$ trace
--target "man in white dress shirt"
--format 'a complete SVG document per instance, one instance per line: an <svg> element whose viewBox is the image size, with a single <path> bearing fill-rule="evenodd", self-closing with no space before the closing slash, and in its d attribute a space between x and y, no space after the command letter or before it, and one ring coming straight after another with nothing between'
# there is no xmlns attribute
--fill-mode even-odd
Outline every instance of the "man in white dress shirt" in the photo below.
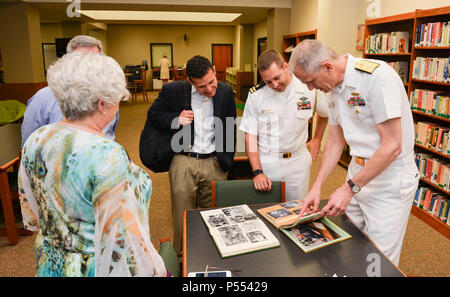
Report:
<svg viewBox="0 0 450 297"><path fill-rule="evenodd" d="M248 96L240 128L245 134L246 151L254 174L253 182L255 189L259 191L271 191L272 181L284 181L286 185L286 201L301 200L306 196L309 186L310 168L313 160L318 158L322 137L327 124L328 110L325 94L319 92L311 91L289 71L288 65L277 51L270 50L261 54L258 60L258 67L263 83L251 89ZM311 141L307 143L308 137L308 123L317 110L318 116L317 125L315 134Z"/></svg>
<svg viewBox="0 0 450 297"><path fill-rule="evenodd" d="M154 126L171 135L172 143L172 150L176 153L171 161L169 171L169 177L171 189L172 211L174 226L174 246L177 252L181 253L183 214L186 209L204 208L211 207L211 181L216 180L226 180L228 171L232 167L234 155L235 128L236 108L233 91L229 85L217 81L214 67L206 57L196 56L188 60L186 70L189 81L178 81L164 85L158 97L149 109L147 118Z"/></svg>

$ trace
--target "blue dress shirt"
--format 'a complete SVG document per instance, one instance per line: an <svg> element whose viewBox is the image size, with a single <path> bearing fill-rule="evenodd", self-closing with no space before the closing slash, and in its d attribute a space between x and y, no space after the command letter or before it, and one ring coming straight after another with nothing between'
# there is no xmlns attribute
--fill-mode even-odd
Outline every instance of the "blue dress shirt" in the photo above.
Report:
<svg viewBox="0 0 450 297"><path fill-rule="evenodd" d="M22 146L30 135L36 130L42 126L61 121L64 117L52 90L48 86L41 89L28 100L21 129L22 135ZM114 141L115 137L115 133L119 120L119 113L118 111L115 117L104 129L105 136Z"/></svg>

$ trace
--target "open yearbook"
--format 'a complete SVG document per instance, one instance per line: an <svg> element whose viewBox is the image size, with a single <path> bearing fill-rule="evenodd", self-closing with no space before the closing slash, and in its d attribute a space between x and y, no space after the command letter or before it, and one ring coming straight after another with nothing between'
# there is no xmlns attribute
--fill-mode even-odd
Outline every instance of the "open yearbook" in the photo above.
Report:
<svg viewBox="0 0 450 297"><path fill-rule="evenodd" d="M258 218L254 212L246 205L240 205L231 207L201 211L200 213L220 253L223 258L275 247L279 247L280 243L267 227L262 220Z"/></svg>
<svg viewBox="0 0 450 297"><path fill-rule="evenodd" d="M306 253L308 253L326 246L351 238L351 236L327 218L319 218L319 213L310 214L299 218L297 218L303 204L301 201L296 200L256 210L260 213L260 214L281 231L299 247Z"/></svg>
<svg viewBox="0 0 450 297"><path fill-rule="evenodd" d="M299 218L298 216L302 207L303 203L297 199L293 201L279 204L257 210L260 214L278 229L283 228L287 228L316 219L319 215L319 213L310 214Z"/></svg>

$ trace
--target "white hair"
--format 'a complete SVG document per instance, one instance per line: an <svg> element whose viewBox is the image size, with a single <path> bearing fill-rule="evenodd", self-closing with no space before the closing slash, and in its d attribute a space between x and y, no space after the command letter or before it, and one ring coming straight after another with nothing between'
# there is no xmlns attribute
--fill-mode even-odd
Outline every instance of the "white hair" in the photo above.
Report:
<svg viewBox="0 0 450 297"><path fill-rule="evenodd" d="M87 48L97 47L99 50L100 54L103 54L103 46L101 41L93 37L85 35L77 35L70 40L68 44L67 43L66 53L70 53L74 51L77 47L89 47Z"/></svg>
<svg viewBox="0 0 450 297"><path fill-rule="evenodd" d="M64 56L51 65L47 73L47 79L49 86L53 91L58 102L65 117L70 120L76 120L93 113L97 108L97 103L100 98L110 106L115 104L122 100L127 100L130 95L126 83L124 73L118 63L110 57L92 52L87 53L79 51L75 51Z"/></svg>
<svg viewBox="0 0 450 297"><path fill-rule="evenodd" d="M334 60L339 57L337 53L331 49L324 43L320 41L316 40L304 40L296 46L294 50L291 55L289 62L289 67L293 73L298 66L310 73L315 73L319 71L323 62L329 60Z"/></svg>

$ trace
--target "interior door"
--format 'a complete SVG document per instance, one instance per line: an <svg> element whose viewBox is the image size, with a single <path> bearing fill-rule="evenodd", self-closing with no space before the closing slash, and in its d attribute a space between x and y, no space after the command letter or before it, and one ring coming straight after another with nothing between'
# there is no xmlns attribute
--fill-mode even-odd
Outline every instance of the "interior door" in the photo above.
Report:
<svg viewBox="0 0 450 297"><path fill-rule="evenodd" d="M216 76L218 81L226 82L226 67L233 67L233 44L212 44L212 63L215 67L216 71Z"/></svg>

